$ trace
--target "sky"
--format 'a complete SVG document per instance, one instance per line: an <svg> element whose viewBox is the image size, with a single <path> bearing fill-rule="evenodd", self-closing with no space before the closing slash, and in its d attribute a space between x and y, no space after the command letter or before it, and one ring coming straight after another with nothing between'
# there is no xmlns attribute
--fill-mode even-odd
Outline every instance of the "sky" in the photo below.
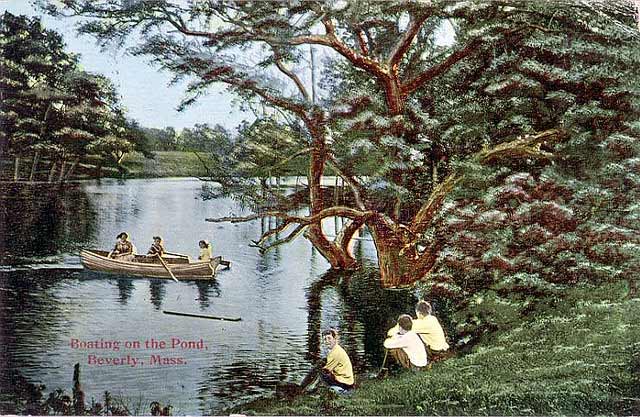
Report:
<svg viewBox="0 0 640 417"><path fill-rule="evenodd" d="M81 65L84 70L103 74L112 80L117 87L130 117L138 121L142 126L162 128L170 126L180 130L198 123L220 124L229 129L235 128L242 120L255 118L249 113L244 113L232 105L233 95L226 92L224 86L215 86L207 97L201 98L199 102L182 112L177 112L176 109L184 95L185 84L170 86L171 74L161 72L154 68L143 58L129 55L122 51L101 52L94 39L88 36L78 36L74 30L74 18L55 19L35 9L28 0L0 0L0 13L7 11L14 14L22 14L41 17L44 26L62 34L67 44L67 51L81 54Z"/></svg>
<svg viewBox="0 0 640 417"><path fill-rule="evenodd" d="M75 18L56 19L43 13L31 5L30 0L0 0L0 14L7 10L14 14L22 14L40 17L45 27L54 30L63 35L67 46L67 51L80 54L82 70L103 74L113 81L121 95L123 104L127 108L129 117L138 121L142 126L161 128L170 126L179 131L186 127L190 127L197 123L220 124L229 130L233 130L244 120L252 120L256 117L251 113L241 111L233 102L235 96L225 91L225 87L221 85L213 86L207 96L199 99L197 103L178 113L176 109L184 95L186 83L170 85L171 75L165 72L161 72L152 66L142 57L131 56L123 50L101 51L91 36L80 36L74 31ZM438 33L438 43L445 45L453 42L453 29L445 24ZM310 84L310 75L304 72L299 74L305 84Z"/></svg>

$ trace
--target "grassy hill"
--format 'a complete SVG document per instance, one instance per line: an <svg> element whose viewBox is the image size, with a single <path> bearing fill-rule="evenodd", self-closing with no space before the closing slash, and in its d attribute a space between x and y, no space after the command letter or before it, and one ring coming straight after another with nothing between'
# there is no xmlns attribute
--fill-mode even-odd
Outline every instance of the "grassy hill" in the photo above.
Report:
<svg viewBox="0 0 640 417"><path fill-rule="evenodd" d="M559 306L521 323L505 332L488 336L469 353L434 364L430 371L419 373L401 373L381 381L359 378L360 386L352 395L340 396L323 391L289 401L267 398L237 407L232 411L245 414L292 415L312 415L323 414L348 415L638 415L640 411L640 298L627 298L627 288L621 284L592 288L582 287L568 291Z"/></svg>
<svg viewBox="0 0 640 417"><path fill-rule="evenodd" d="M136 152L126 155L123 161L123 164L129 172L128 177L141 178L170 177L192 177L207 176L206 170L201 162L193 152L169 151L154 152L155 158L153 159L144 158L142 154ZM205 153L198 153L210 167L212 163L209 155Z"/></svg>

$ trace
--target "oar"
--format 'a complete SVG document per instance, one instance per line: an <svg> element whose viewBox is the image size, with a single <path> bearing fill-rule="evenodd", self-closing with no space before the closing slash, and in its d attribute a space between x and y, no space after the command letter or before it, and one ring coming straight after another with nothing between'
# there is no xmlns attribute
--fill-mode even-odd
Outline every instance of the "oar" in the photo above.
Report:
<svg viewBox="0 0 640 417"><path fill-rule="evenodd" d="M184 258L188 258L188 255L178 254L180 253L165 252L166 255L170 255L179 257Z"/></svg>
<svg viewBox="0 0 640 417"><path fill-rule="evenodd" d="M186 313L170 311L163 311L164 314L180 316L200 318L227 321L237 322L243 320L240 318L232 318L215 316Z"/></svg>
<svg viewBox="0 0 640 417"><path fill-rule="evenodd" d="M178 280L165 262L162 258L159 254L157 255L160 261L163 266L169 273L171 277L175 282L179 282Z"/></svg>

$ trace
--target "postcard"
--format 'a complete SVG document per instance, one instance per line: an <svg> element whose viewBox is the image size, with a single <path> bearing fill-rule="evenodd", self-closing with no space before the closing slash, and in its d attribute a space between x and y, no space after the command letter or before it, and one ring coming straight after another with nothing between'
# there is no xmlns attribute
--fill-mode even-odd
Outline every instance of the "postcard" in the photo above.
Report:
<svg viewBox="0 0 640 417"><path fill-rule="evenodd" d="M640 300L637 289L640 260L640 31L638 1L405 0L401 1L33 0L0 0L0 415L637 415L640 411Z"/></svg>

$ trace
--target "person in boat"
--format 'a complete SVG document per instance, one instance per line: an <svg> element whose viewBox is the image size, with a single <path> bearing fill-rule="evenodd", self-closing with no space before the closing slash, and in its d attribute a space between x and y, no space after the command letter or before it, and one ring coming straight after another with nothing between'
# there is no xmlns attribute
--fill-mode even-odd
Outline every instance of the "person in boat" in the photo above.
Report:
<svg viewBox="0 0 640 417"><path fill-rule="evenodd" d="M427 358L426 347L419 336L412 328L412 317L406 314L398 316L397 325L398 331L393 335L384 341L384 347L388 349L388 353L404 368L415 370L420 370L427 366Z"/></svg>
<svg viewBox="0 0 640 417"><path fill-rule="evenodd" d="M153 242L149 250L148 251L147 256L162 256L166 254L166 251L163 245L163 241L161 237L159 236L154 236L153 238Z"/></svg>
<svg viewBox="0 0 640 417"><path fill-rule="evenodd" d="M338 332L334 329L328 329L322 332L323 340L326 346L330 349L325 361L320 361L305 377L299 386L300 393L309 386L320 376L322 382L332 389L338 392L350 391L354 388L355 380L351 361L347 353L338 343Z"/></svg>
<svg viewBox="0 0 640 417"><path fill-rule="evenodd" d="M426 346L429 354L436 355L442 354L448 350L449 346L446 340L444 332L437 318L432 315L432 307L430 303L424 300L420 300L415 307L415 311L417 318L412 320L412 330L419 335ZM398 324L388 331L387 335L390 337L398 333L399 329Z"/></svg>
<svg viewBox="0 0 640 417"><path fill-rule="evenodd" d="M212 247L210 243L208 241L204 240L200 240L199 243L200 252L199 253L198 260L205 261L209 261L213 258L212 253Z"/></svg>
<svg viewBox="0 0 640 417"><path fill-rule="evenodd" d="M109 257L112 258L125 261L133 261L135 257L135 247L129 239L129 235L125 232L121 232L121 233L117 235L117 241L113 250L109 253Z"/></svg>

